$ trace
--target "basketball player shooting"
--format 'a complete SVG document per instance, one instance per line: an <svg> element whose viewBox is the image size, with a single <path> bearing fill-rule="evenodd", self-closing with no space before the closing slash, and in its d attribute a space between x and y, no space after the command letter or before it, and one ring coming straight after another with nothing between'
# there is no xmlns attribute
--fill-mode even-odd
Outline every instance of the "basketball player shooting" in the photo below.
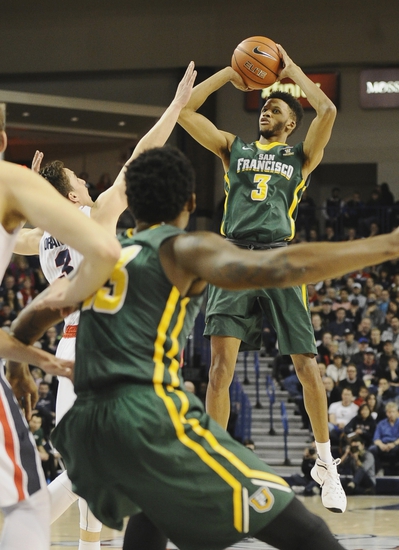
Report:
<svg viewBox="0 0 399 550"><path fill-rule="evenodd" d="M293 146L287 144L287 140L300 125L303 115L302 106L290 93L275 91L268 96L259 116L259 139L251 143L246 143L234 134L220 130L209 120L197 112L208 96L229 82L244 92L249 89L240 76L232 67L226 67L195 87L190 100L180 114L179 123L196 140L219 157L223 164L226 198L221 233L238 247L254 250L286 246L294 236L298 203L309 182L309 176L322 160L324 149L330 138L336 115L336 108L320 88L308 78L282 47L277 45L283 64L279 79L290 78L302 89L316 113L304 141ZM262 313L265 313L277 332L280 353L291 355L296 372L303 387L305 406L310 419L317 446L318 458L311 475L322 487L322 500L325 507L334 512L345 512L346 499L337 471L339 459L334 461L331 454L328 428L326 395L315 358L317 352L308 307L306 287L297 286L293 288L232 292L211 286L208 298L205 335L211 338L211 362L206 400L207 412L225 428L230 414L229 389L234 372L238 351L260 349ZM256 301L261 305L262 311L253 308Z"/></svg>

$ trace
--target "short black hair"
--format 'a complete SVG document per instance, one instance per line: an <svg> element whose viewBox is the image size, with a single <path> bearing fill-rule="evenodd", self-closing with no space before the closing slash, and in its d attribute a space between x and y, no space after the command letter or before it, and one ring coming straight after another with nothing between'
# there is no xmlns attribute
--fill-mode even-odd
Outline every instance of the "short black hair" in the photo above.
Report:
<svg viewBox="0 0 399 550"><path fill-rule="evenodd" d="M272 99L274 98L279 99L285 102L289 107L294 117L296 124L295 128L291 133L292 135L299 126L300 126L303 119L304 113L303 107L297 99L291 94L287 92L277 90L270 93L266 100Z"/></svg>
<svg viewBox="0 0 399 550"><path fill-rule="evenodd" d="M129 207L136 220L152 224L172 221L180 214L184 206L193 193L195 185L195 175L193 167L190 161L178 148L168 145L167 146L150 149L139 155L128 167L125 174L126 182L126 191Z"/></svg>
<svg viewBox="0 0 399 550"><path fill-rule="evenodd" d="M45 165L38 173L45 179L64 197L68 198L69 192L73 191L73 187L71 185L68 177L65 171L65 167L62 161L56 160Z"/></svg>

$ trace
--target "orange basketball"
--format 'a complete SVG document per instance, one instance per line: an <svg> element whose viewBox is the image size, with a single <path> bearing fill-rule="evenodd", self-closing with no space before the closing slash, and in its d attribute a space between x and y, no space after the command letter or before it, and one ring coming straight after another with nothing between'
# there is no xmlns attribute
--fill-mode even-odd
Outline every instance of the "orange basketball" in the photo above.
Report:
<svg viewBox="0 0 399 550"><path fill-rule="evenodd" d="M231 63L233 69L238 72L248 87L254 89L261 89L272 85L276 80L282 68L282 64L278 49L275 42L267 37L257 36L253 36L242 41L234 50Z"/></svg>

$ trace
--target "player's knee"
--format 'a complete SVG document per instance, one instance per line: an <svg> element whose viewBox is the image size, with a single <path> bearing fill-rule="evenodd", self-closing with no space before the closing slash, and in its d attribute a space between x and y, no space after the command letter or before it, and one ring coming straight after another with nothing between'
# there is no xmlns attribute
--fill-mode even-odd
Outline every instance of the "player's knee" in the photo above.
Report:
<svg viewBox="0 0 399 550"><path fill-rule="evenodd" d="M231 383L234 372L234 367L232 370L226 362L222 361L218 361L212 363L210 367L209 374L209 383L213 389L224 389L229 387Z"/></svg>
<svg viewBox="0 0 399 550"><path fill-rule="evenodd" d="M316 361L313 355L298 355L293 357L294 366L298 377L303 385L307 383L314 385L321 381L320 372Z"/></svg>

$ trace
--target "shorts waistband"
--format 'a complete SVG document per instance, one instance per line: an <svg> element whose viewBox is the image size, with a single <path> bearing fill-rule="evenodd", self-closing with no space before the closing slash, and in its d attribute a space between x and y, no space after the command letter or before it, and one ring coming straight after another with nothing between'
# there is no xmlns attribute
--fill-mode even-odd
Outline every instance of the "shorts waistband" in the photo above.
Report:
<svg viewBox="0 0 399 550"><path fill-rule="evenodd" d="M277 248L286 247L288 242L265 243L256 242L238 239L225 238L226 240L239 247L250 250L265 250Z"/></svg>
<svg viewBox="0 0 399 550"><path fill-rule="evenodd" d="M68 325L65 329L63 334L62 337L65 338L76 338L78 325Z"/></svg>

